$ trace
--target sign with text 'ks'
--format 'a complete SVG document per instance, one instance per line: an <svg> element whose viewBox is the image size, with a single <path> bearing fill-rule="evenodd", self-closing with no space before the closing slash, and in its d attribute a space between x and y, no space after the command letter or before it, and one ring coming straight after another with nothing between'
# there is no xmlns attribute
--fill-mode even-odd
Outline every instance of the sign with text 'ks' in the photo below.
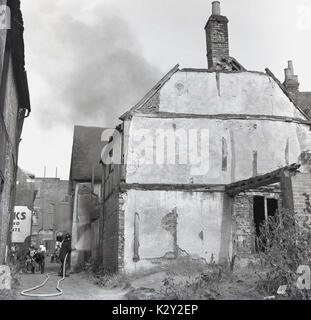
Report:
<svg viewBox="0 0 311 320"><path fill-rule="evenodd" d="M28 236L30 236L31 232L31 227L32 211L30 210L25 206L15 206L14 209L14 215L12 233L12 243L23 243Z"/></svg>

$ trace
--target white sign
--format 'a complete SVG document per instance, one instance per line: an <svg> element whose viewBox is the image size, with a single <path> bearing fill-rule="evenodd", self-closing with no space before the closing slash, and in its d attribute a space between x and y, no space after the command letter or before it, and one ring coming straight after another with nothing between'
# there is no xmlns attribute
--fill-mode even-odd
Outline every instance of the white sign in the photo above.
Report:
<svg viewBox="0 0 311 320"><path fill-rule="evenodd" d="M15 206L14 211L14 215L12 233L12 243L23 243L27 237L31 235L31 227L32 211L30 210L25 206Z"/></svg>

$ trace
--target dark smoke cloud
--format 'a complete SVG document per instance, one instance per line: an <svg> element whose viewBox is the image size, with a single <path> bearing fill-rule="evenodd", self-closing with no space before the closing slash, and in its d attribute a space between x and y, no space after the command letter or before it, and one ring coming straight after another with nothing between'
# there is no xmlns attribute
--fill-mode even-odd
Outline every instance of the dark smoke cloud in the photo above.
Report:
<svg viewBox="0 0 311 320"><path fill-rule="evenodd" d="M48 127L61 124L69 125L78 124L95 125L109 127L117 125L118 117L140 99L154 84L160 77L159 71L150 65L143 56L133 30L124 18L110 5L98 4L92 8L81 7L77 6L80 1L70 1L64 6L65 0L44 1L40 0L32 0L28 2L35 4L30 7L24 4L25 17L26 65L28 70L33 112L44 127Z"/></svg>

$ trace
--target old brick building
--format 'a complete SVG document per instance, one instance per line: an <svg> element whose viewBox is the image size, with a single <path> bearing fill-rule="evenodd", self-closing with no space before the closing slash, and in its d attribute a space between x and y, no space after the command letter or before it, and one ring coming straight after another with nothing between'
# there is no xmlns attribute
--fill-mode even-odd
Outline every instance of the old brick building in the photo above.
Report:
<svg viewBox="0 0 311 320"><path fill-rule="evenodd" d="M34 203L33 221L32 228L32 242L39 246L40 242L44 242L49 251L54 251L56 239L58 235L62 236L65 232L70 232L72 223L70 208L70 197L68 194L68 181L57 178L43 177L36 177L34 181L36 195Z"/></svg>
<svg viewBox="0 0 311 320"><path fill-rule="evenodd" d="M296 188L304 178L296 165L311 146L310 121L301 97L309 96L305 93L296 98L289 90L288 83L282 84L268 68L266 72L248 71L238 61L229 55L228 19L220 14L220 2L214 1L212 14L205 27L207 46L208 69L180 69L178 64L156 84L137 105L120 117L122 124L111 138L103 157L103 263L106 268L130 271L147 268L184 255L216 262L227 261L235 257L244 258L257 252L255 240L260 224L284 204L284 194L290 189L294 197L301 197L302 189ZM290 177L292 183L288 189L287 181L282 180L283 176ZM292 206L304 205L303 200L294 200Z"/></svg>
<svg viewBox="0 0 311 320"><path fill-rule="evenodd" d="M10 219L14 204L17 167L18 159L18 152L21 134L24 120L30 113L30 105L27 78L25 69L24 54L23 27L22 15L20 9L20 1L16 0L1 1L1 12L0 45L0 79L1 83L0 90L0 265L6 262L8 247L8 241L10 237L9 231Z"/></svg>

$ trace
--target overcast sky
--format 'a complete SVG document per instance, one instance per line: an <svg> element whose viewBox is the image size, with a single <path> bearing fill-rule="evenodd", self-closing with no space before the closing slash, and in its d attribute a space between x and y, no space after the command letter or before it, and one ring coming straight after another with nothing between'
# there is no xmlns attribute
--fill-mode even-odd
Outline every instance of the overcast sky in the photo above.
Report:
<svg viewBox="0 0 311 320"><path fill-rule="evenodd" d="M32 107L32 113L25 121L20 150L19 164L24 169L33 173L37 176L42 176L46 164L48 176L55 176L56 166L61 179L68 179L69 174L73 129L74 124L107 127L115 127L118 123L118 117L133 105L170 69L177 63L182 67L207 68L204 26L211 13L211 1L204 0L26 0L22 2L25 28L26 63ZM299 75L302 90L311 91L311 46L310 42L311 28L311 5L309 0L222 0L221 4L222 14L229 18L230 54L249 70L263 71L267 66L283 81L287 60L294 60L295 73Z"/></svg>

